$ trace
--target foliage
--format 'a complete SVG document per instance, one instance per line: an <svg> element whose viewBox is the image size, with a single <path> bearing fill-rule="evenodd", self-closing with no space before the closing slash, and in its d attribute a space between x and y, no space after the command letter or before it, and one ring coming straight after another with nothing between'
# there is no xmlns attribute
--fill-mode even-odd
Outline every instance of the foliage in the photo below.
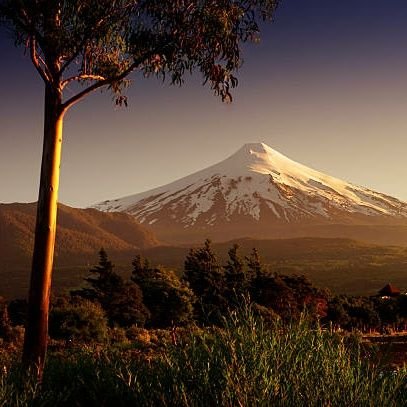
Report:
<svg viewBox="0 0 407 407"><path fill-rule="evenodd" d="M138 255L133 262L132 281L138 285L142 290L144 303L145 303L151 314L149 325L157 327L166 327L183 324L192 320L193 314L193 304L195 300L193 292L189 289L187 285L178 278L173 271L158 267L153 268Z"/></svg>
<svg viewBox="0 0 407 407"><path fill-rule="evenodd" d="M256 290L260 288L262 281L261 281L263 276L267 276L267 272L264 265L261 260L257 249L253 248L249 255L245 257L248 273L250 277L251 286L250 289L252 290Z"/></svg>
<svg viewBox="0 0 407 407"><path fill-rule="evenodd" d="M235 297L237 303L241 302L241 299L249 294L249 289L251 277L246 269L245 261L239 254L239 246L235 243L228 252L229 259L224 267L225 274L226 295L231 303Z"/></svg>
<svg viewBox="0 0 407 407"><path fill-rule="evenodd" d="M399 325L402 327L407 325L407 295L400 295L393 298L379 298L381 297L372 298L373 306L379 317L382 325L392 325L396 327Z"/></svg>
<svg viewBox="0 0 407 407"><path fill-rule="evenodd" d="M118 291L114 293L109 303L109 309L108 313L110 321L114 324L117 324L122 327L129 327L134 325L143 327L148 319L149 320L151 315L150 312L143 302L143 293L138 285L127 281Z"/></svg>
<svg viewBox="0 0 407 407"><path fill-rule="evenodd" d="M99 304L80 298L71 299L59 298L55 304L51 307L49 327L51 337L59 339L70 340L84 342L102 342L106 340L108 332L107 319L103 310Z"/></svg>
<svg viewBox="0 0 407 407"><path fill-rule="evenodd" d="M27 301L24 299L15 299L11 301L10 301L8 305L8 312L12 325L16 326L20 326L25 325L28 305Z"/></svg>
<svg viewBox="0 0 407 407"><path fill-rule="evenodd" d="M181 84L185 74L196 69L202 73L205 83L209 82L214 92L226 100L230 98L230 88L238 84L232 73L242 64L240 45L244 42L257 40L259 35L259 20L270 19L278 0L206 1L190 0L186 1L154 0L135 1L131 0L102 1L76 0L56 2L50 0L26 1L2 0L0 4L0 21L15 33L16 44L26 45L30 50L33 62L45 82L61 89L72 82L88 86L86 92L108 86L116 93L116 104L126 103L126 99L121 93L128 84L125 77L136 69L143 72L145 76L156 75L164 79L169 76L172 83ZM81 92L69 99L68 105L81 98Z"/></svg>
<svg viewBox="0 0 407 407"><path fill-rule="evenodd" d="M348 346L344 339L329 331L325 331L303 317L298 321L287 325L277 321L268 329L261 320L255 317L250 305L245 304L238 312L232 313L224 322L224 327L189 333L178 345L167 344L163 353L147 359L140 358L131 353L109 349L97 352L89 348L50 357L46 366L41 389L33 387L29 382L20 382L16 368L0 373L0 405L31 405L52 406L71 405L96 406L105 405L126 406L130 405L147 406L163 405L192 406L222 405L259 406L265 405L288 406L342 406L358 405L392 407L405 405L407 401L407 369L403 368L390 372L369 364L362 358L359 341L351 341Z"/></svg>
<svg viewBox="0 0 407 407"><path fill-rule="evenodd" d="M250 254L243 259L239 254L239 245L233 245L228 252L229 259L223 268L219 267L217 257L211 246L211 242L207 240L202 248L190 250L185 262L185 268L184 277L188 282L198 298L197 317L199 321L213 323L219 322L219 316L224 315L229 310L234 308L244 298L250 297L258 306L262 310L261 314L272 319L277 315L286 320L297 319L305 308L317 317L325 316L328 293L313 286L310 281L303 276L288 276L273 274L264 266L256 249L252 250Z"/></svg>
<svg viewBox="0 0 407 407"><path fill-rule="evenodd" d="M6 341L9 337L11 332L11 322L9 316L7 303L1 296L0 298L0 338L6 339Z"/></svg>
<svg viewBox="0 0 407 407"><path fill-rule="evenodd" d="M109 307L110 300L116 292L121 289L124 284L123 279L118 274L113 271L114 266L108 258L106 251L102 248L99 252L99 264L88 271L92 276L84 279L90 286L90 288L86 288L74 293L93 301L98 301L105 309Z"/></svg>
<svg viewBox="0 0 407 407"><path fill-rule="evenodd" d="M366 297L351 297L342 295L342 296L335 297L328 303L328 312L326 317L326 321L330 321L346 329L355 329L366 330L366 328L378 328L381 324L380 316L376 307L374 299Z"/></svg>
<svg viewBox="0 0 407 407"><path fill-rule="evenodd" d="M210 240L206 240L203 247L190 250L185 260L184 271L184 278L188 283L198 299L195 309L196 316L200 321L207 322L216 322L220 320L220 316L227 308L228 301L225 296L225 283L224 270L220 266L216 254L213 252Z"/></svg>
<svg viewBox="0 0 407 407"><path fill-rule="evenodd" d="M88 271L97 277L88 277L84 279L91 287L82 289L74 292L71 294L80 296L89 300L98 302L105 311L111 326L116 324L126 327L133 325L138 325L143 326L145 322L149 317L149 311L144 304L141 290L137 285L126 282L113 270L114 266L109 259L105 250L101 249L99 253L100 259L98 265Z"/></svg>

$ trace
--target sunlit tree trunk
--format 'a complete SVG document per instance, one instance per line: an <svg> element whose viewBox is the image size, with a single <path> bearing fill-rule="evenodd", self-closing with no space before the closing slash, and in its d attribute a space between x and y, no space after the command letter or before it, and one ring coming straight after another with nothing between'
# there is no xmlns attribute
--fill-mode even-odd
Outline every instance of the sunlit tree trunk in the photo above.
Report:
<svg viewBox="0 0 407 407"><path fill-rule="evenodd" d="M61 110L61 94L48 84L45 91L43 151L35 233L35 238L28 305L28 312L23 351L23 361L27 367L36 370L37 377L41 379L46 354L48 334L48 323L49 305L56 229L57 207L63 126L63 114Z"/></svg>

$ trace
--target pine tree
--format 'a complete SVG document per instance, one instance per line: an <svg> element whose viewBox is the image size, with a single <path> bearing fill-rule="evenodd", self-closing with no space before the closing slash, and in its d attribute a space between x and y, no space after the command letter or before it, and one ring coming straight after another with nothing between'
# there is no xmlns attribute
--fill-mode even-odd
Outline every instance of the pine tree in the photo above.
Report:
<svg viewBox="0 0 407 407"><path fill-rule="evenodd" d="M98 265L90 269L91 276L84 279L92 288L85 288L75 293L92 301L96 301L100 303L104 309L108 308L113 295L122 289L124 285L124 281L118 274L113 271L114 266L108 258L106 251L102 247L99 253L99 261Z"/></svg>
<svg viewBox="0 0 407 407"><path fill-rule="evenodd" d="M257 249L253 248L250 254L250 255L245 257L246 262L249 276L250 276L250 280L254 280L256 278L260 278L263 273L264 275L264 266L261 262L261 260Z"/></svg>
<svg viewBox="0 0 407 407"><path fill-rule="evenodd" d="M260 304L263 302L262 299L264 295L263 291L268 280L273 277L271 273L267 270L262 262L259 254L257 249L253 248L249 256L246 256L245 261L246 259L248 277L250 284L249 290L252 300Z"/></svg>
<svg viewBox="0 0 407 407"><path fill-rule="evenodd" d="M199 320L203 322L218 322L221 316L227 308L227 303L226 294L227 290L224 271L220 266L216 254L213 252L210 240L206 240L203 248L191 249L185 260L184 267L184 278L187 282L197 297L198 301L195 308L196 315Z"/></svg>
<svg viewBox="0 0 407 407"><path fill-rule="evenodd" d="M250 283L249 276L246 270L246 266L243 258L238 254L239 246L235 243L228 252L229 258L226 265L224 266L228 300L233 304L241 302L244 295L246 298L249 293L249 285Z"/></svg>
<svg viewBox="0 0 407 407"><path fill-rule="evenodd" d="M71 294L77 295L100 304L106 313L110 324L124 326L136 325L143 326L146 320L149 316L149 312L143 302L143 297L139 287L134 284L126 283L118 274L114 272L114 266L108 258L106 251L102 248L99 253L99 264L88 271L93 275L84 279L90 286L74 292Z"/></svg>
<svg viewBox="0 0 407 407"><path fill-rule="evenodd" d="M144 258L140 255L136 255L132 262L133 269L132 270L132 276L131 278L133 282L137 283L137 281L141 279L143 277L147 277L149 274L151 270L151 266L149 260Z"/></svg>

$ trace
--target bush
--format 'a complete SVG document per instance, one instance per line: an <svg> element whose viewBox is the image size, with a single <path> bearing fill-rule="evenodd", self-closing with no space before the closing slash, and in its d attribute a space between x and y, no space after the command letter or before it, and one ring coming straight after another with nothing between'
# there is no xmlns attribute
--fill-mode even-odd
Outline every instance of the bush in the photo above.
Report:
<svg viewBox="0 0 407 407"><path fill-rule="evenodd" d="M68 300L64 299L59 299L56 304L52 307L50 314L50 321L49 328L50 336L56 339L71 339L76 341L89 342L102 342L107 339L108 331L107 320L104 312L99 304L78 298Z"/></svg>
<svg viewBox="0 0 407 407"><path fill-rule="evenodd" d="M162 267L151 268L148 262L143 262L139 255L133 262L132 280L141 288L143 295L143 300L150 313L149 326L164 328L179 325L186 324L192 320L193 316L193 305L195 298L191 289L182 281L178 278L172 270L168 270Z"/></svg>
<svg viewBox="0 0 407 407"><path fill-rule="evenodd" d="M125 344L129 343L129 339L126 335L126 331L124 328L118 327L113 327L108 329L108 334L109 342L112 344Z"/></svg>

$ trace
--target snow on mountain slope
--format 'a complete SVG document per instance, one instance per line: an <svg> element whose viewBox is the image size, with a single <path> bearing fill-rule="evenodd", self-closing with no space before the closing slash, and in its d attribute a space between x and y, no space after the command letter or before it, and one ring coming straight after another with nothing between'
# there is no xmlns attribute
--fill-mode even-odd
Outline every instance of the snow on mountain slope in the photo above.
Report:
<svg viewBox="0 0 407 407"><path fill-rule="evenodd" d="M318 218L332 220L358 214L365 216L385 216L407 218L407 204L397 199L341 180L322 173L291 160L263 143L254 143L245 145L229 158L217 164L164 186L138 194L119 199L105 201L94 206L99 210L127 212L133 215L142 223L153 225L161 222L168 223L168 217L185 228L201 223L211 226L222 220L227 222L237 215L251 218L258 222L266 215L282 222L297 222L306 219Z"/></svg>

